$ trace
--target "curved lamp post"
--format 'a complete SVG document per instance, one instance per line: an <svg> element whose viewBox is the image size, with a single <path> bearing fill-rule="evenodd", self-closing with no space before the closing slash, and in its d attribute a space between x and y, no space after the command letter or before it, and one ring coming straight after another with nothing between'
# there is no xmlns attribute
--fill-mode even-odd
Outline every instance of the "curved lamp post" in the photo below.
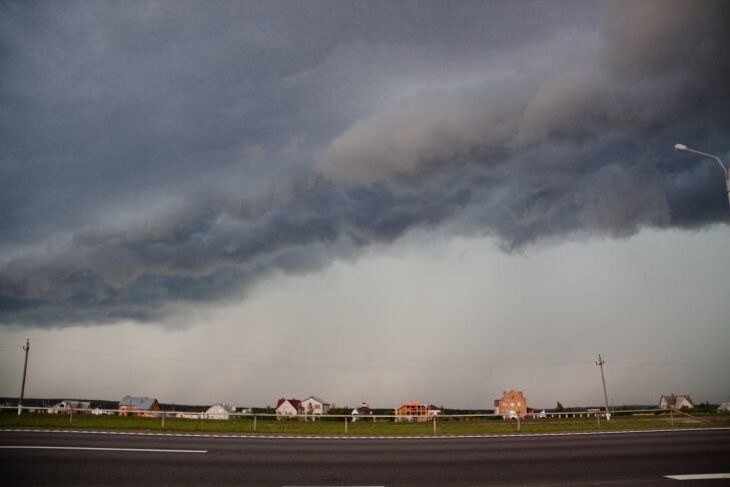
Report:
<svg viewBox="0 0 730 487"><path fill-rule="evenodd" d="M693 149L689 148L683 144L675 144L674 148L678 151L684 151L693 153L716 160L722 169L725 179L726 184L726 188L729 204L730 202L730 170L721 160L718 156Z"/></svg>

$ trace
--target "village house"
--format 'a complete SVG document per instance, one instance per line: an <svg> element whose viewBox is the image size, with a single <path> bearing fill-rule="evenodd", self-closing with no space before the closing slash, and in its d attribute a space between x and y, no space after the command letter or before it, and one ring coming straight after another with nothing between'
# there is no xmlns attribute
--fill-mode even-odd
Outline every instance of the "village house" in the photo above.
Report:
<svg viewBox="0 0 730 487"><path fill-rule="evenodd" d="M300 409L301 401L297 399L291 398L289 399L285 398L281 398L277 400L276 410L276 414L278 418L285 417L295 417L300 413Z"/></svg>
<svg viewBox="0 0 730 487"><path fill-rule="evenodd" d="M107 415L111 415L115 414L115 412L111 410L100 408L102 407L96 406L91 412L92 415L96 416Z"/></svg>
<svg viewBox="0 0 730 487"><path fill-rule="evenodd" d="M331 409L331 404L320 398L315 396L311 396L301 402L299 408L305 416L315 416L325 414Z"/></svg>
<svg viewBox="0 0 730 487"><path fill-rule="evenodd" d="M395 421L406 421L410 422L415 421L424 421L428 420L428 406L416 400L410 400L395 409Z"/></svg>
<svg viewBox="0 0 730 487"><path fill-rule="evenodd" d="M432 404L429 404L427 408L427 416L432 417L440 415L442 412L441 408Z"/></svg>
<svg viewBox="0 0 730 487"><path fill-rule="evenodd" d="M363 418L368 416L372 416L373 413L367 402L362 402L359 407L355 408L351 411L352 422L356 422L359 418Z"/></svg>
<svg viewBox="0 0 730 487"><path fill-rule="evenodd" d="M663 409L674 409L678 410L684 408L689 409L693 409L694 405L689 395L676 395L672 393L668 395L662 395L660 398L659 407Z"/></svg>
<svg viewBox="0 0 730 487"><path fill-rule="evenodd" d="M228 420L231 414L235 412L235 408L224 403L211 406L202 414L202 418L206 419L219 420Z"/></svg>
<svg viewBox="0 0 730 487"><path fill-rule="evenodd" d="M161 411L160 405L156 398L131 396L127 395L120 400L118 408L120 416L134 415L135 416L157 416L157 412Z"/></svg>
<svg viewBox="0 0 730 487"><path fill-rule="evenodd" d="M52 414L77 413L75 414L87 413L90 407L90 402L84 401L64 400L60 402L47 409L47 414Z"/></svg>
<svg viewBox="0 0 730 487"><path fill-rule="evenodd" d="M510 391L503 391L502 398L494 400L495 414L500 415L505 419L519 418L524 419L528 412L527 403L526 399L522 391L508 390Z"/></svg>

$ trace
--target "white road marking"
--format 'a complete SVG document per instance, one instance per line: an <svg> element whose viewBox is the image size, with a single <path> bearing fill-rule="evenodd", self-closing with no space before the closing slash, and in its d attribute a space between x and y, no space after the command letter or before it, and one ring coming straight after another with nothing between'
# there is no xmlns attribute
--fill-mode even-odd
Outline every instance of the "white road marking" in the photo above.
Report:
<svg viewBox="0 0 730 487"><path fill-rule="evenodd" d="M207 453L207 450L190 450L168 449L155 449L133 448L122 448L100 447L84 447L62 446L54 446L8 445L0 445L0 449L30 449L53 450L74 450L97 451L114 451L133 452L178 453Z"/></svg>
<svg viewBox="0 0 730 487"><path fill-rule="evenodd" d="M712 474L696 474L674 475L669 475L664 477L677 480L697 480L720 479L730 479L730 473L714 473Z"/></svg>
<svg viewBox="0 0 730 487"><path fill-rule="evenodd" d="M248 434L221 434L127 431L44 429L0 428L0 432L57 433L62 434L85 434L135 436L187 437L212 438L264 439L333 440L348 440L415 439L424 440L457 439L504 438L519 438L569 436L637 434L666 433L666 432L679 433L693 431L729 431L730 427L707 427L701 428L665 429L573 432L519 433L493 434L472 434L400 435L357 436L343 435L336 435L330 436L314 435Z"/></svg>

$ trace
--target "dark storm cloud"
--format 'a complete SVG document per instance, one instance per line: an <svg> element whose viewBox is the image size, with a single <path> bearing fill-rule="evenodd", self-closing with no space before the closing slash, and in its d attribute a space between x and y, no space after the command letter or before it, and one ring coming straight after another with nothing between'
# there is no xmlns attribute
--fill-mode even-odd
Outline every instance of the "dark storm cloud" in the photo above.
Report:
<svg viewBox="0 0 730 487"><path fill-rule="evenodd" d="M173 213L119 228L85 229L42 250L6 262L0 283L3 294L3 317L5 322L45 324L74 323L128 318L140 320L161 319L166 304L182 301L205 301L238 292L259 277L276 271L303 272L325 267L333 255L347 255L354 248L374 242L390 242L409 228L441 220L462 206L468 198L468 194L444 192L404 196L396 195L378 186L341 191L329 183L315 179L296 186L285 200L253 217L246 215L247 204L243 201L236 212L216 198L209 198L205 209L182 206Z"/></svg>
<svg viewBox="0 0 730 487"><path fill-rule="evenodd" d="M162 319L177 301L211 301L240 294L249 284L274 272L310 272L371 243L393 241L415 226L441 226L448 231L495 235L506 249L578 233L628 237L645 226L693 228L730 221L718 168L670 153L674 141L721 149L730 144L730 96L725 85L730 69L726 53L729 12L725 2L620 2L606 7L589 3L418 3L273 2L5 3L0 18L2 77L0 84L0 144L2 187L0 218L0 323L45 325ZM389 94L420 83L405 94Z"/></svg>
<svg viewBox="0 0 730 487"><path fill-rule="evenodd" d="M385 180L394 191L415 191L457 180L475 193L469 214L486 233L497 233L507 247L519 246L545 236L585 231L620 236L631 235L645 225L695 227L714 222L729 222L721 172L695 160L677 157L669 151L675 140L690 140L701 147L727 147L730 134L730 96L724 81L730 73L730 62L724 52L729 39L730 8L723 2L620 2L610 5L603 20L601 46L595 59L577 66L556 61L556 69L538 83L480 84L458 89L422 92L402 103L359 120L332 141L315 163L318 170L342 184L363 184Z"/></svg>

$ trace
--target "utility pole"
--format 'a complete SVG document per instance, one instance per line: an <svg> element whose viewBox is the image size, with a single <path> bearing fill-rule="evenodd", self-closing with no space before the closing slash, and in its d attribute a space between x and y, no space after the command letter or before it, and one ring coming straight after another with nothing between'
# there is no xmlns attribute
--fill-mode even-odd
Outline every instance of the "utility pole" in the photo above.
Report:
<svg viewBox="0 0 730 487"><path fill-rule="evenodd" d="M604 395L605 402L606 408L606 417L608 421L610 419L608 402L607 395L605 378L603 366L606 363L602 359L600 354L598 354L598 360L596 363L596 365L600 366L601 375Z"/></svg>
<svg viewBox="0 0 730 487"><path fill-rule="evenodd" d="M24 391L26 380L28 357L29 349L30 351L29 339L26 339L26 345L22 348L25 352L25 359L24 366L22 383L20 396L18 406L18 415L20 416L22 412L22 403L24 395Z"/></svg>

